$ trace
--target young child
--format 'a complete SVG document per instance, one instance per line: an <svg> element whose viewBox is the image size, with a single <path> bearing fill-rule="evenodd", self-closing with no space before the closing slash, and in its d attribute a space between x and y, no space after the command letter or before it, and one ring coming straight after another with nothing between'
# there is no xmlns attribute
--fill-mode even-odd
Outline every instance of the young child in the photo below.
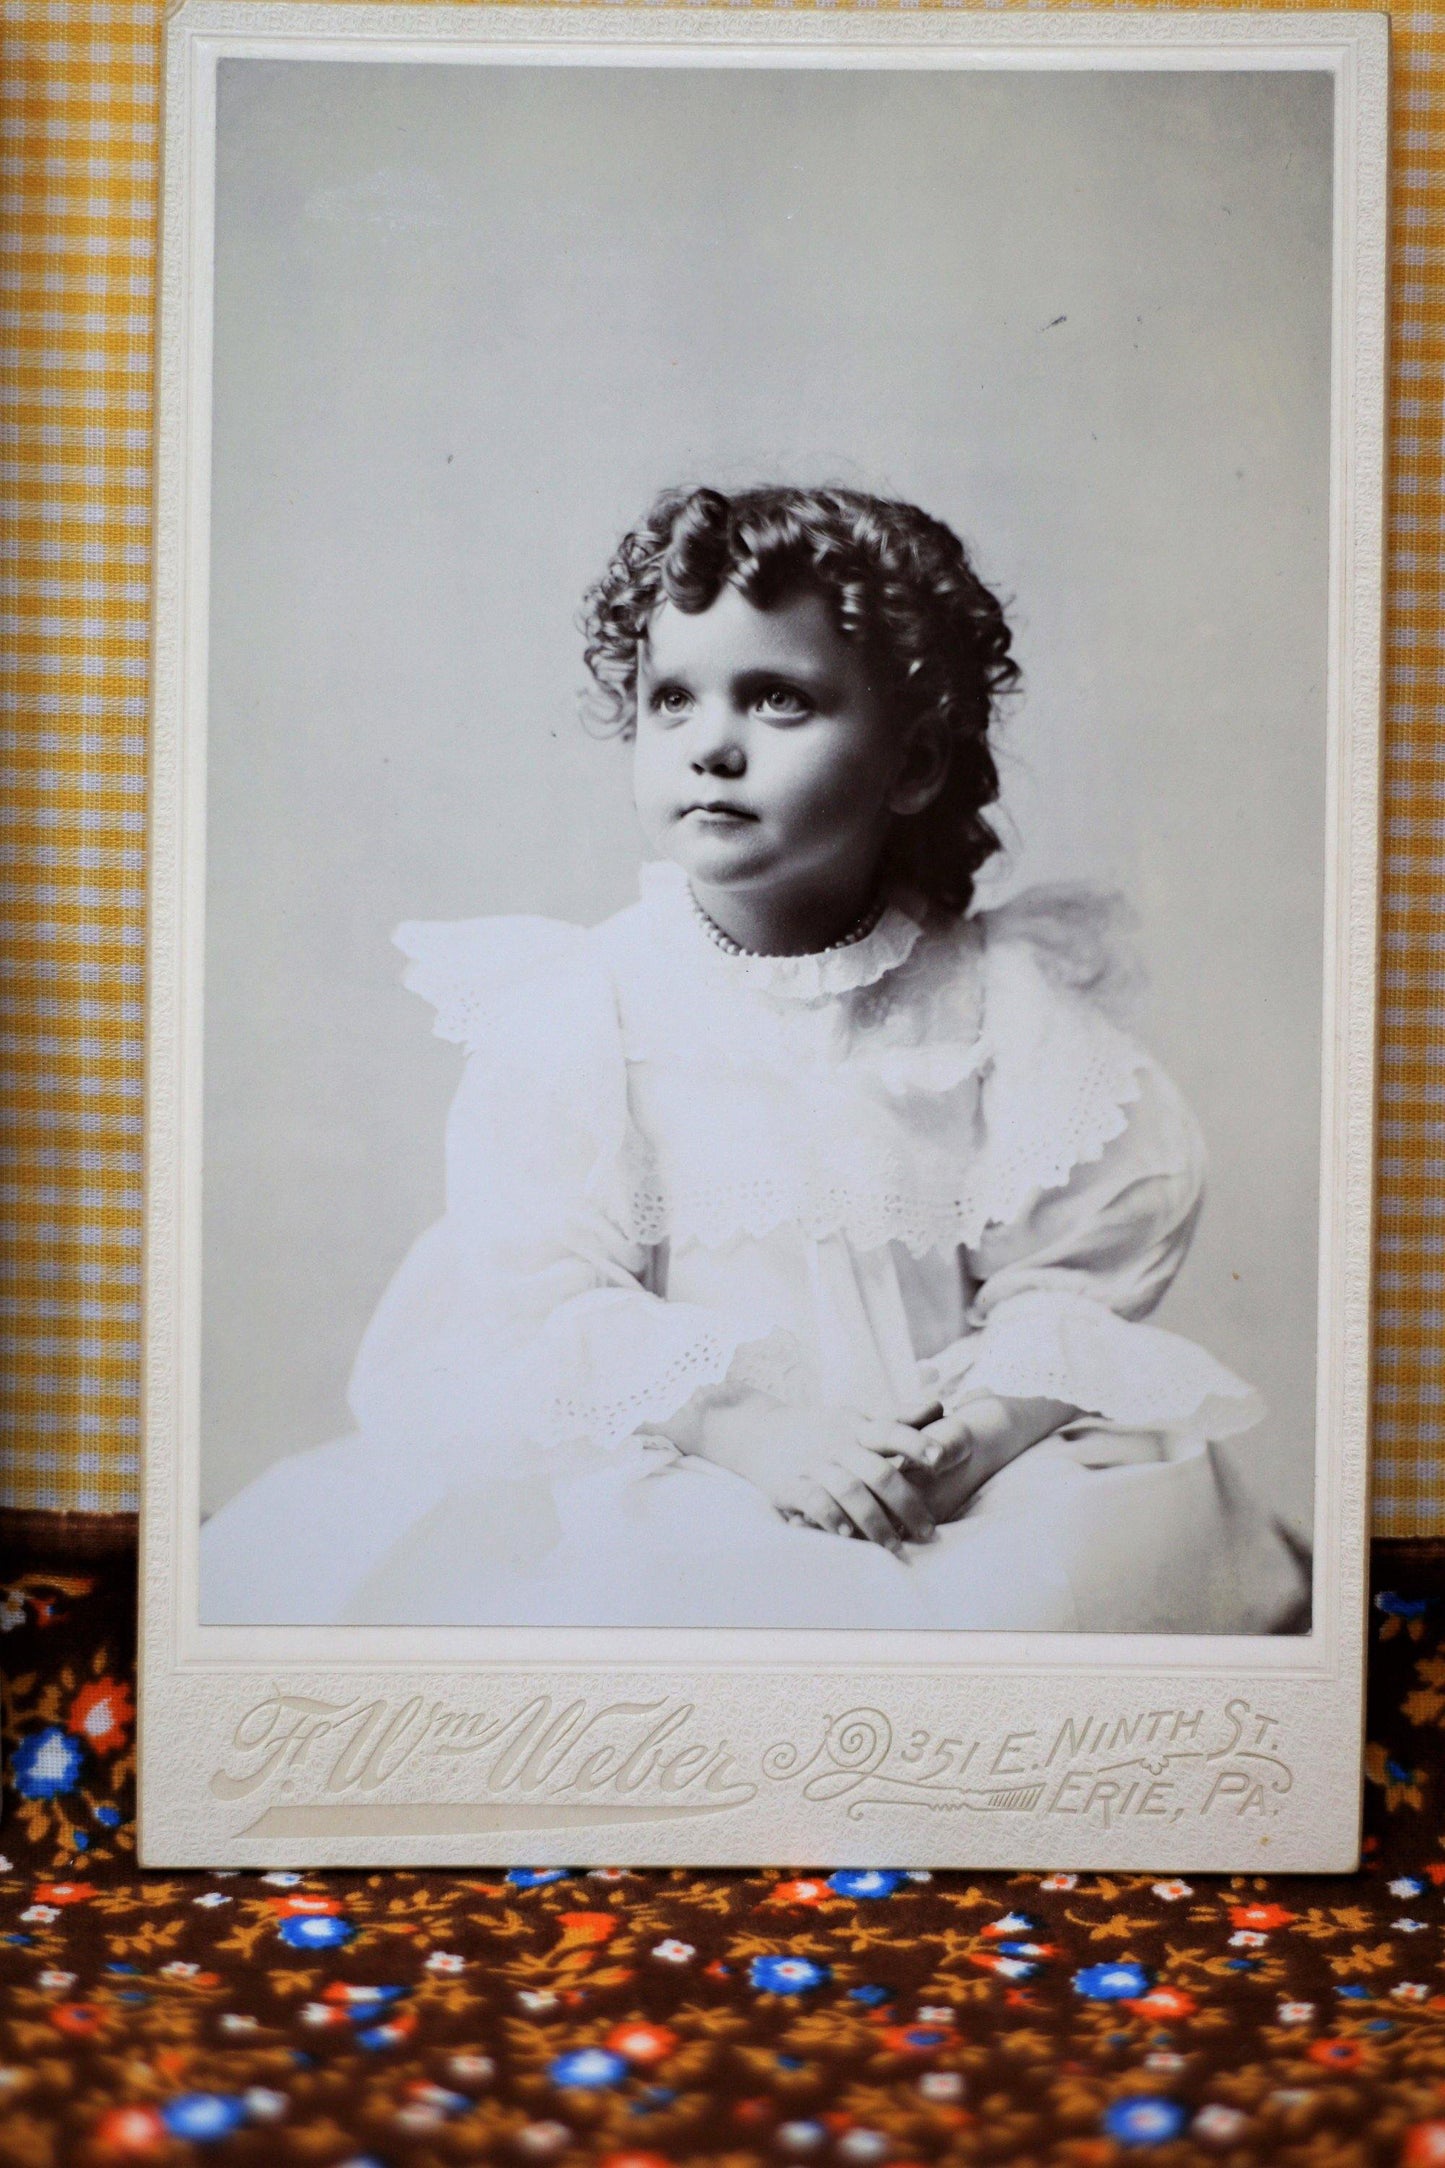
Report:
<svg viewBox="0 0 1445 2168"><path fill-rule="evenodd" d="M999 845L987 814L999 791L989 725L1017 674L1003 613L950 529L915 508L845 489L666 494L622 545L589 599L586 655L605 723L631 740L637 812L652 852L639 902L593 930L522 917L400 928L409 981L471 1056L448 1124L446 1216L414 1245L368 1329L351 1382L358 1435L275 1465L204 1529L201 1616L211 1622L271 1621L1257 1632L1298 1624L1304 1589L1297 1558L1212 1445L1259 1418L1254 1394L1197 1345L1141 1323L1180 1269L1200 1206L1202 1147L1173 1085L1090 997L1104 960L1076 898L1038 893L991 913L972 908L975 874Z"/></svg>

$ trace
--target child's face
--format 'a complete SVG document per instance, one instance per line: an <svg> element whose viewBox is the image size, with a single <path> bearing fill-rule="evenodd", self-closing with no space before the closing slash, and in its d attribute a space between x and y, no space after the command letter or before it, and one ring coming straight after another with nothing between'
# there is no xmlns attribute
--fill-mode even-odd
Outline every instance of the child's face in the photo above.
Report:
<svg viewBox="0 0 1445 2168"><path fill-rule="evenodd" d="M861 656L837 632L820 595L803 590L762 611L730 586L704 612L688 615L665 601L654 615L639 654L634 772L635 801L645 833L657 852L676 861L701 888L772 890L796 900L868 893L896 810L907 755L867 680Z"/></svg>

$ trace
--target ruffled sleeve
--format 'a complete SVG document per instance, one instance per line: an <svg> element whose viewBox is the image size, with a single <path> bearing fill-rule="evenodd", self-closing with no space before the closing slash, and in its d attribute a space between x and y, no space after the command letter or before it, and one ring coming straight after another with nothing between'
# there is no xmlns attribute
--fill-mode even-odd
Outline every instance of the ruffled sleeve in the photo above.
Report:
<svg viewBox="0 0 1445 2168"><path fill-rule="evenodd" d="M383 1298L361 1345L349 1388L353 1411L366 1434L427 1459L445 1481L536 1474L619 1442L678 1411L699 1389L721 1382L749 1334L704 1306L664 1301L647 1289L651 1253L630 1223L629 1130L625 1072L615 993L594 939L582 930L542 920L491 920L456 926L407 925L396 939L412 960L406 983L437 1004L437 1032L467 1048L469 1060L448 1121L446 1215L417 1241Z"/></svg>
<svg viewBox="0 0 1445 2168"><path fill-rule="evenodd" d="M1191 1425L1219 1437L1251 1426L1264 1412L1254 1391L1199 1345L1141 1321L1155 1308L1183 1264L1204 1192L1204 1153L1198 1130L1181 1096L1159 1066L1023 938L995 941L987 970L992 1056L983 1109L996 1212L964 1254L975 1290L968 1314L969 1331L925 1368L925 1381L951 1407L981 1393L1055 1399L1123 1426L1149 1428Z"/></svg>

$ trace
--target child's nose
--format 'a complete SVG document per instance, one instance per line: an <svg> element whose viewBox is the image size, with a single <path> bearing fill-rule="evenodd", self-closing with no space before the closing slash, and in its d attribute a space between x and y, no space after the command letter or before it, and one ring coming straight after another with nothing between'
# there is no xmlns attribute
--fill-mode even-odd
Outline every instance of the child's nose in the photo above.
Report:
<svg viewBox="0 0 1445 2168"><path fill-rule="evenodd" d="M702 708L697 715L692 747L692 764L697 772L737 776L744 772L746 757L732 711L721 704Z"/></svg>
<svg viewBox="0 0 1445 2168"><path fill-rule="evenodd" d="M731 777L741 776L746 766L744 750L735 743L720 743L695 750L692 765L697 772L715 774Z"/></svg>

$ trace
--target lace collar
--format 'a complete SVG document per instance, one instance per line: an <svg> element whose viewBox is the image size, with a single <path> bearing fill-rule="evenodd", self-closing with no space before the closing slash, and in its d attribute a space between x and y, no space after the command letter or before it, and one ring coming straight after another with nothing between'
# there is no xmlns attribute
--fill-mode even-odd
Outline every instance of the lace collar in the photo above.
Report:
<svg viewBox="0 0 1445 2168"><path fill-rule="evenodd" d="M646 863L640 870L640 889L643 905L676 945L683 946L693 958L733 982L779 999L816 1002L872 986L908 959L922 934L922 925L899 900L891 900L871 933L851 945L810 954L776 956L726 953L707 938L695 915L685 874L669 860Z"/></svg>

